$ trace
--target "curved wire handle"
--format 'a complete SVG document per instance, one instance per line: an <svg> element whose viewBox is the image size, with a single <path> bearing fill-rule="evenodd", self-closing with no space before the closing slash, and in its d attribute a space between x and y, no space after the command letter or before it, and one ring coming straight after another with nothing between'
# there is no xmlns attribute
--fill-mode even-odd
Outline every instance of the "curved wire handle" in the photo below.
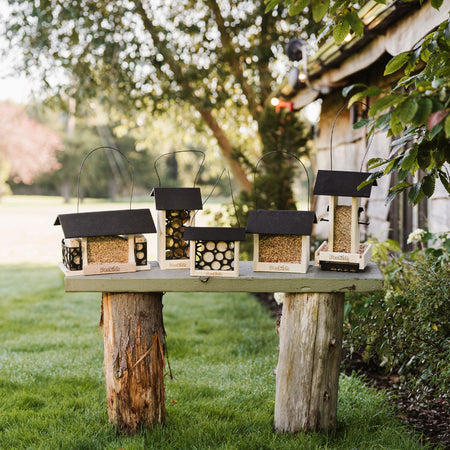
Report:
<svg viewBox="0 0 450 450"><path fill-rule="evenodd" d="M283 153L290 156L298 161L304 169L307 177L308 187L307 207L309 208L310 206L310 181L307 169L306 168L302 161L295 155L294 154L284 150L275 150L263 154L258 160L255 166L253 173L253 190L255 205L255 209L257 209L256 190L255 176L256 174L257 168L261 160L266 156L270 154L277 153Z"/></svg>
<svg viewBox="0 0 450 450"><path fill-rule="evenodd" d="M213 193L219 182L224 172L227 171L229 184L230 192L231 197L234 210L238 226L240 228L240 224L238 216L234 198L232 187L231 178L230 173L228 168L223 168L222 172L221 173L217 179L212 189L206 198L202 203L203 206L209 199ZM195 216L199 210L197 210L193 216L190 222L192 225L192 222Z"/></svg>
<svg viewBox="0 0 450 450"><path fill-rule="evenodd" d="M172 154L190 152L201 153L202 155L202 160L201 162L198 170L195 177L193 187L195 187L196 183L205 160L205 154L203 151L194 149L188 149L184 150L180 150L172 152L170 152L160 155L154 162L154 167L158 180L158 187L161 187L161 180L159 174L157 170L157 163L159 159L165 156L172 155Z"/></svg>
<svg viewBox="0 0 450 450"><path fill-rule="evenodd" d="M340 114L347 106L347 105L342 106L336 115L336 116L333 122L330 138L330 170L332 170L333 161L332 152L332 143L334 130L336 122ZM373 133L370 141L366 148L366 150L363 156L363 157L360 168L360 172L362 172L362 169L364 161L368 153L370 147L374 139L374 135ZM365 103L360 101L357 101L352 104L358 103L364 105L367 109L368 107L369 106Z"/></svg>
<svg viewBox="0 0 450 450"><path fill-rule="evenodd" d="M116 148L108 146L100 146L90 151L84 158L81 164L78 175L77 188L77 213L79 213L80 191L80 179L83 166L88 157L93 153L98 150L102 149L109 150L113 150L117 152L127 161L131 176L132 182L131 190L130 195L130 209L131 209L134 187L134 173L133 168L126 155Z"/></svg>

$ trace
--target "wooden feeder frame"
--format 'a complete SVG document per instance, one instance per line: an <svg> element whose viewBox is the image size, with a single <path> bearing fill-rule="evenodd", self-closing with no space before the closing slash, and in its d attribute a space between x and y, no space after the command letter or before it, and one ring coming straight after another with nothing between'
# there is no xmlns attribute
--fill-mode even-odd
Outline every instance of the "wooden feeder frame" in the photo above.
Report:
<svg viewBox="0 0 450 450"><path fill-rule="evenodd" d="M255 208L254 210L250 210L248 219L247 232L254 234L253 241L253 268L255 272L261 271L266 272L281 272L306 273L309 267L310 253L310 237L312 233L313 223L317 222L314 211L278 210L260 210ZM272 236L278 240L283 240L288 241L290 236L301 238L301 242L299 262L281 261L260 261L262 235ZM257 160L253 173L254 204L257 205L256 182L255 178L258 166L262 159L271 154L277 154L295 159L304 170L308 181L308 193L307 204L310 205L310 183L307 169L301 160L293 153L282 150L275 150L264 154Z"/></svg>
<svg viewBox="0 0 450 450"><path fill-rule="evenodd" d="M204 203L210 198L225 171L227 171L229 184L230 193L236 217L238 223L238 227L195 227L193 226L185 227L184 238L190 241L190 272L191 276L213 277L239 277L239 253L240 247L239 242L245 240L245 228L239 226L239 221L234 200L229 170L224 168L218 178L216 182ZM205 247L211 240L216 248L218 243L223 242L228 243L233 242L233 260L231 264L233 270L198 269L197 264L198 250L197 243L200 241L205 242ZM223 252L231 250L229 248ZM223 259L228 259L223 255Z"/></svg>

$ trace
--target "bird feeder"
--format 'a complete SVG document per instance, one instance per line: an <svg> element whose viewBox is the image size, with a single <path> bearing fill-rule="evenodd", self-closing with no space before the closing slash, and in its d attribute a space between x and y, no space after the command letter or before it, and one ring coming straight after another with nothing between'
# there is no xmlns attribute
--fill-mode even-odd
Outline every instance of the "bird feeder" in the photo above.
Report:
<svg viewBox="0 0 450 450"><path fill-rule="evenodd" d="M155 204L157 212L157 258L159 265L162 270L171 269L179 269L190 268L190 255L189 244L184 237L184 230L186 225L194 224L196 211L202 208L202 202L200 188L195 186L198 177L205 158L204 152L196 150L183 150L164 154L157 158L154 163L155 171L158 179L159 187L153 189L151 195L155 197ZM194 181L194 187L190 188L186 187L161 187L161 182L157 168L157 163L160 158L166 156L185 152L194 152L201 153L203 158Z"/></svg>
<svg viewBox="0 0 450 450"><path fill-rule="evenodd" d="M61 225L64 236L62 240L62 268L66 275L85 275L109 273L134 272L140 270L150 270L150 266L147 261L147 242L144 233L155 233L156 229L149 209L131 209L132 196L134 181L130 163L126 157L117 149L110 147L98 147L87 154L81 165L78 177L78 192L77 213L58 215L54 225ZM114 150L121 154L128 162L132 179L132 185L129 210L119 210L79 213L79 192L81 171L86 160L91 154L100 149Z"/></svg>
<svg viewBox="0 0 450 450"><path fill-rule="evenodd" d="M85 275L109 273L134 272L140 270L150 270L150 266L147 261L147 242L142 233L155 233L156 229L149 209L137 209L67 214L58 215L54 225L62 225L64 236L62 243L62 262L66 275Z"/></svg>
<svg viewBox="0 0 450 450"><path fill-rule="evenodd" d="M310 257L310 238L312 231L313 223L317 222L314 211L267 210L250 210L247 228L247 233L253 233L253 271L270 272L282 272L307 273Z"/></svg>
<svg viewBox="0 0 450 450"><path fill-rule="evenodd" d="M257 209L249 211L247 227L247 233L253 233L253 271L307 273L310 259L310 237L312 233L313 223L317 222L316 214L312 211L278 210L262 210ZM301 161L293 154L283 151L273 151L265 154L260 158L255 166L255 173L262 158L273 153L286 154L296 159L303 167L308 178L306 169ZM309 177L308 179L308 205L309 201ZM258 202L255 193L255 204ZM256 189L254 181L254 189Z"/></svg>
<svg viewBox="0 0 450 450"><path fill-rule="evenodd" d="M186 227L184 234L185 239L190 241L190 273L192 276L213 277L239 277L239 255L240 241L245 240L245 228L239 227L234 228L216 227Z"/></svg>
<svg viewBox="0 0 450 450"><path fill-rule="evenodd" d="M372 187L376 182L368 184L358 190L358 186L366 180L370 174L361 172L324 170L318 170L313 193L317 195L329 195L328 216L329 227L328 232L328 241L323 242L315 254L315 265L325 269L332 270L355 271L364 270L371 258L371 245L360 242L360 224L359 217L362 211L361 204L361 198L369 198ZM351 203L345 202L344 198L351 198Z"/></svg>
<svg viewBox="0 0 450 450"><path fill-rule="evenodd" d="M184 238L190 242L190 272L191 276L213 277L239 277L239 255L240 241L244 241L246 236L245 228L239 226L238 218L238 227L197 227L193 226L185 227L184 234ZM206 202L213 192L225 170L224 169L206 200ZM236 216L237 217L236 210L233 197L231 193ZM231 192L231 180L228 172L229 183Z"/></svg>

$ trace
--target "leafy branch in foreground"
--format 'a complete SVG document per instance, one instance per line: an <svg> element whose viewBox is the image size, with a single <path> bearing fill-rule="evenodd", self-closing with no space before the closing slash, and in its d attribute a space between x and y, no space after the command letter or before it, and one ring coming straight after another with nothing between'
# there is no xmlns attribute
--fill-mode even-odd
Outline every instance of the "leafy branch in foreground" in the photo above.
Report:
<svg viewBox="0 0 450 450"><path fill-rule="evenodd" d="M450 193L450 175L446 166L450 160L450 20L442 22L437 30L429 34L411 50L403 52L391 59L386 66L384 76L389 75L401 70L403 75L390 91L374 87L369 87L360 83L349 86L343 90L344 97L358 89L349 99L348 106L366 97L377 97L369 109L369 118L358 122L355 127L368 126L371 134L377 131L387 131L387 136L398 137L392 141L390 155L386 158L377 158L369 160L369 169L378 169L371 175L370 182L384 175L397 173L398 183L391 188L386 202L388 203L397 195L407 189L409 201L413 204L417 204L425 197L429 197L434 193L436 182L439 178L446 190ZM406 180L409 174L415 176L414 181Z"/></svg>
<svg viewBox="0 0 450 450"><path fill-rule="evenodd" d="M306 8L311 9L313 19L317 24L323 19L332 17L332 23L330 23L323 28L321 35L322 38L332 32L335 43L340 44L351 30L359 37L363 36L364 28L364 24L358 14L358 10L360 5L349 0L343 0L332 2L329 0L265 0L266 8L266 12L273 10L279 3L283 4L288 8L289 16L294 16L304 12ZM377 0L378 3L385 3L385 0Z"/></svg>

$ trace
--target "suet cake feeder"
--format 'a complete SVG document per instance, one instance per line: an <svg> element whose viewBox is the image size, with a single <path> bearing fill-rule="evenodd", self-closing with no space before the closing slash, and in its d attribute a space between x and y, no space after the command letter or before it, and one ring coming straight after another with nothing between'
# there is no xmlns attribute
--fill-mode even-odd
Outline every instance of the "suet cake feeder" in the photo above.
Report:
<svg viewBox="0 0 450 450"><path fill-rule="evenodd" d="M239 277L239 259L240 241L244 241L246 237L246 233L245 228L240 227L233 196L230 173L227 169L223 169L210 193L204 203L209 199L220 180L224 172L227 170L230 192L236 217L238 223L238 227L196 227L190 224L184 231L184 239L190 241L190 272L191 276L213 277Z"/></svg>
<svg viewBox="0 0 450 450"><path fill-rule="evenodd" d="M154 163L155 172L157 176L159 187L155 187L151 193L155 198L155 204L157 212L157 260L162 270L173 269L183 269L190 268L190 253L189 244L184 237L184 230L186 225L194 225L196 212L202 208L202 201L200 189L195 186L205 159L205 153L199 150L187 149L166 153L159 156ZM164 157L170 157L175 158L175 155L181 153L199 153L202 157L199 168L196 174L193 187L161 187L161 180L158 171L157 162Z"/></svg>
<svg viewBox="0 0 450 450"><path fill-rule="evenodd" d="M190 275L206 277L212 276L223 277L239 277L239 255L240 241L245 240L245 228L239 227L234 228L218 227L186 227L184 234L185 239L190 241Z"/></svg>
<svg viewBox="0 0 450 450"><path fill-rule="evenodd" d="M202 204L200 188L172 188L154 188L151 195L155 196L155 202L157 213L157 246L158 261L160 268L164 270L169 269L190 268L189 251L189 244L184 237L184 230L187 225L194 222L194 216L196 211L202 208Z"/></svg>

